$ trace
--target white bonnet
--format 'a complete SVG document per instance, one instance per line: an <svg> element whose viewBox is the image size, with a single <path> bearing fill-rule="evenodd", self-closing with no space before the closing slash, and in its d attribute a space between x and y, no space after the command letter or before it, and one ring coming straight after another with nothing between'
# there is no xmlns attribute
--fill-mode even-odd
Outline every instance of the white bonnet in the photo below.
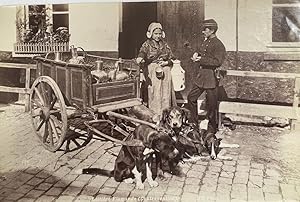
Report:
<svg viewBox="0 0 300 202"><path fill-rule="evenodd" d="M154 30L157 29L161 29L162 31L162 38L165 38L165 33L162 28L162 25L160 23L156 22L153 22L149 25L148 30L146 34L147 38L151 38Z"/></svg>

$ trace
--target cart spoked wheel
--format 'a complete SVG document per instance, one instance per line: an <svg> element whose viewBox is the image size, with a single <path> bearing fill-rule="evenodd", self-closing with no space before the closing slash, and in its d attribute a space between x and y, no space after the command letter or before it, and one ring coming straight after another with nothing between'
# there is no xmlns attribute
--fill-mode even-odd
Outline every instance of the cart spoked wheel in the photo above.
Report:
<svg viewBox="0 0 300 202"><path fill-rule="evenodd" d="M57 84L51 77L47 76L39 76L34 82L31 89L30 100L30 109L32 120L33 127L36 134L45 148L50 151L55 152L60 148L64 141L68 127L67 122L67 114L65 102L64 98Z"/></svg>
<svg viewBox="0 0 300 202"><path fill-rule="evenodd" d="M65 153L74 151L79 149L87 145L92 139L92 134L87 132L87 131L82 130L73 128L74 127L70 127L70 130L67 131L65 144L63 144L62 148L59 150L63 150Z"/></svg>

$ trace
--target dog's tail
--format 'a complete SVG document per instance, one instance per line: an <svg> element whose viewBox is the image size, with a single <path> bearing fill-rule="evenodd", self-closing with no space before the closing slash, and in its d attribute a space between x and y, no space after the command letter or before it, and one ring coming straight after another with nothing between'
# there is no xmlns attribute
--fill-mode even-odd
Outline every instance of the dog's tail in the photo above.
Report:
<svg viewBox="0 0 300 202"><path fill-rule="evenodd" d="M110 177L112 177L114 172L113 170L111 171L103 169L97 168L84 168L86 169L82 169L82 174L96 175L100 175Z"/></svg>

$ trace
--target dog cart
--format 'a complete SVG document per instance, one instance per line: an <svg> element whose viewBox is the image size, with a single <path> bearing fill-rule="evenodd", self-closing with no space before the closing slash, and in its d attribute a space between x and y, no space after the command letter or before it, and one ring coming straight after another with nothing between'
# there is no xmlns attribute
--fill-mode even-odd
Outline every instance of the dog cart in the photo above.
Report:
<svg viewBox="0 0 300 202"><path fill-rule="evenodd" d="M48 150L54 152L61 148L66 141L66 151L70 149L71 143L78 148L84 146L91 138L91 132L105 139L119 143L124 144L124 139L134 127L132 124L125 124L126 121L144 123L156 128L155 124L120 114L115 111L123 112L135 106L143 106L140 96L140 70L138 65L132 60L126 60L99 56L87 54L83 52L83 56L76 60L68 58L64 61L38 56L34 58L37 63L37 78L34 82L31 88L30 101L30 111L34 130L44 147ZM123 137L113 137L114 133L122 134ZM107 126L99 129L99 125Z"/></svg>

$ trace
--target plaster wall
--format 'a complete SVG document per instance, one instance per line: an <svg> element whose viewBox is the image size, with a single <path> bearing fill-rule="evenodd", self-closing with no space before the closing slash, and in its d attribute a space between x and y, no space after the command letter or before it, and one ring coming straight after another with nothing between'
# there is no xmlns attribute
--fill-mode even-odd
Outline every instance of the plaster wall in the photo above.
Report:
<svg viewBox="0 0 300 202"><path fill-rule="evenodd" d="M77 46L83 47L87 51L118 51L119 19L119 15L121 7L120 3L116 2L108 3L97 3L75 4L69 4L69 24L71 36L70 39L70 44Z"/></svg>
<svg viewBox="0 0 300 202"><path fill-rule="evenodd" d="M14 6L0 6L0 22L1 32L0 47L0 51L13 51L13 45L16 41L16 7Z"/></svg>
<svg viewBox="0 0 300 202"><path fill-rule="evenodd" d="M271 43L272 17L272 0L222 0L223 1L215 0L205 0L205 19L213 18L217 21L219 25L219 29L217 34L219 38L223 41L228 51L236 51L237 48L239 52L240 51L253 51L255 52L266 51L266 46Z"/></svg>

